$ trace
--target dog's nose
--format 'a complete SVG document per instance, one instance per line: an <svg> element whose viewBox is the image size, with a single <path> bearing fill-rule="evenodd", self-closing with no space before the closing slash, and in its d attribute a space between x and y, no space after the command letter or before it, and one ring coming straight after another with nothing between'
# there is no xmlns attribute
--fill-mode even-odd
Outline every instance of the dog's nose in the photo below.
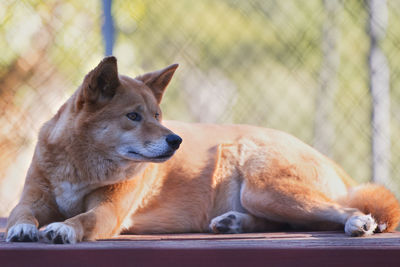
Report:
<svg viewBox="0 0 400 267"><path fill-rule="evenodd" d="M181 138L177 135L173 134L169 134L168 136L167 134L166 141L171 148L175 149L175 150L179 148L179 147L182 142L182 138Z"/></svg>

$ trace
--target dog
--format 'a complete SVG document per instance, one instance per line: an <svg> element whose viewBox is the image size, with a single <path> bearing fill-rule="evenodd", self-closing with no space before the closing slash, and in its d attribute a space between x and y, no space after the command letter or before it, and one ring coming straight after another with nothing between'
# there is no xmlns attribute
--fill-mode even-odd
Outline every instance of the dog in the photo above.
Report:
<svg viewBox="0 0 400 267"><path fill-rule="evenodd" d="M86 75L82 84L51 120L45 123L40 131L34 154L26 179L21 199L9 216L6 232L6 242L26 242L42 240L52 243L73 243L108 238L121 233L147 234L161 233L209 232L222 234L280 230L288 226L297 229L322 230L332 230L343 229L348 236L364 236L379 232L394 231L400 219L400 206L394 195L383 186L371 184L358 185L335 163L309 146L289 134L275 130L243 125L193 124L169 121L162 122L162 114L159 106L164 92L178 66L177 64L133 78L118 74L116 57L106 57L90 72ZM46 226L42 232L37 229Z"/></svg>

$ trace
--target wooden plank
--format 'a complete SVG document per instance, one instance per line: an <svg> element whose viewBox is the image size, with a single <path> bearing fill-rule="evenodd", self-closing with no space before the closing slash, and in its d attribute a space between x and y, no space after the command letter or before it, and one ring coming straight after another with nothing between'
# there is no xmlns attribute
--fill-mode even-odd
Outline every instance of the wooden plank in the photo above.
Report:
<svg viewBox="0 0 400 267"><path fill-rule="evenodd" d="M7 243L4 239L4 233L0 233L0 266L41 266L45 265L68 266L208 266L226 266L230 267L248 265L252 267L261 266L336 266L340 265L387 266L400 266L400 232L380 234L365 238L351 238L346 236L341 232L280 232L278 233L258 233L231 235L199 234L131 235L121 235L111 239L101 240L94 242L84 242L73 245L57 245L42 243ZM0 227L5 221L0 219Z"/></svg>
<svg viewBox="0 0 400 267"><path fill-rule="evenodd" d="M251 265L252 267L261 266L359 266L400 266L399 249L372 250L358 249L278 249L255 249L243 248L239 249L225 248L209 248L189 249L185 248L175 249L160 249L156 248L138 249L121 249L109 247L105 249L72 249L62 245L55 247L51 244L52 248L42 249L8 250L0 250L1 266L41 266L45 265L54 266L211 266L227 266L231 267Z"/></svg>

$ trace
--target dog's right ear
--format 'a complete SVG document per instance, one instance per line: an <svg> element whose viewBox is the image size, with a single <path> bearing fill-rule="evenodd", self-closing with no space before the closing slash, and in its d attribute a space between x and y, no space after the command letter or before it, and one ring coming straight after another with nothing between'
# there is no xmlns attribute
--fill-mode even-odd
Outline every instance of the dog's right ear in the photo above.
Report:
<svg viewBox="0 0 400 267"><path fill-rule="evenodd" d="M115 95L117 87L121 84L118 77L117 63L117 59L112 56L105 58L99 63L97 67L87 74L80 89L77 104L77 108L80 109L86 105L91 108L96 107L102 106L110 100Z"/></svg>

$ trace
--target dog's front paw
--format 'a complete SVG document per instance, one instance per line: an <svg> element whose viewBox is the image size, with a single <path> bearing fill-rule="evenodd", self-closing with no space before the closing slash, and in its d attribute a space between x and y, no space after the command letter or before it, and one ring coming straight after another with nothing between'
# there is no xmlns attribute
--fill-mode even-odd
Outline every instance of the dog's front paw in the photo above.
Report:
<svg viewBox="0 0 400 267"><path fill-rule="evenodd" d="M17 224L11 227L8 231L6 241L9 242L37 242L39 239L39 232L36 226L32 224L29 224L23 223L21 224Z"/></svg>
<svg viewBox="0 0 400 267"><path fill-rule="evenodd" d="M370 214L368 215L357 215L350 217L347 221L345 225L345 233L350 236L354 237L363 236L367 236L373 234L376 228L377 228L377 224Z"/></svg>
<svg viewBox="0 0 400 267"><path fill-rule="evenodd" d="M44 237L50 242L54 244L73 244L77 242L77 239L76 234L74 228L64 223L56 222L57 223L52 223L48 225L44 231Z"/></svg>

